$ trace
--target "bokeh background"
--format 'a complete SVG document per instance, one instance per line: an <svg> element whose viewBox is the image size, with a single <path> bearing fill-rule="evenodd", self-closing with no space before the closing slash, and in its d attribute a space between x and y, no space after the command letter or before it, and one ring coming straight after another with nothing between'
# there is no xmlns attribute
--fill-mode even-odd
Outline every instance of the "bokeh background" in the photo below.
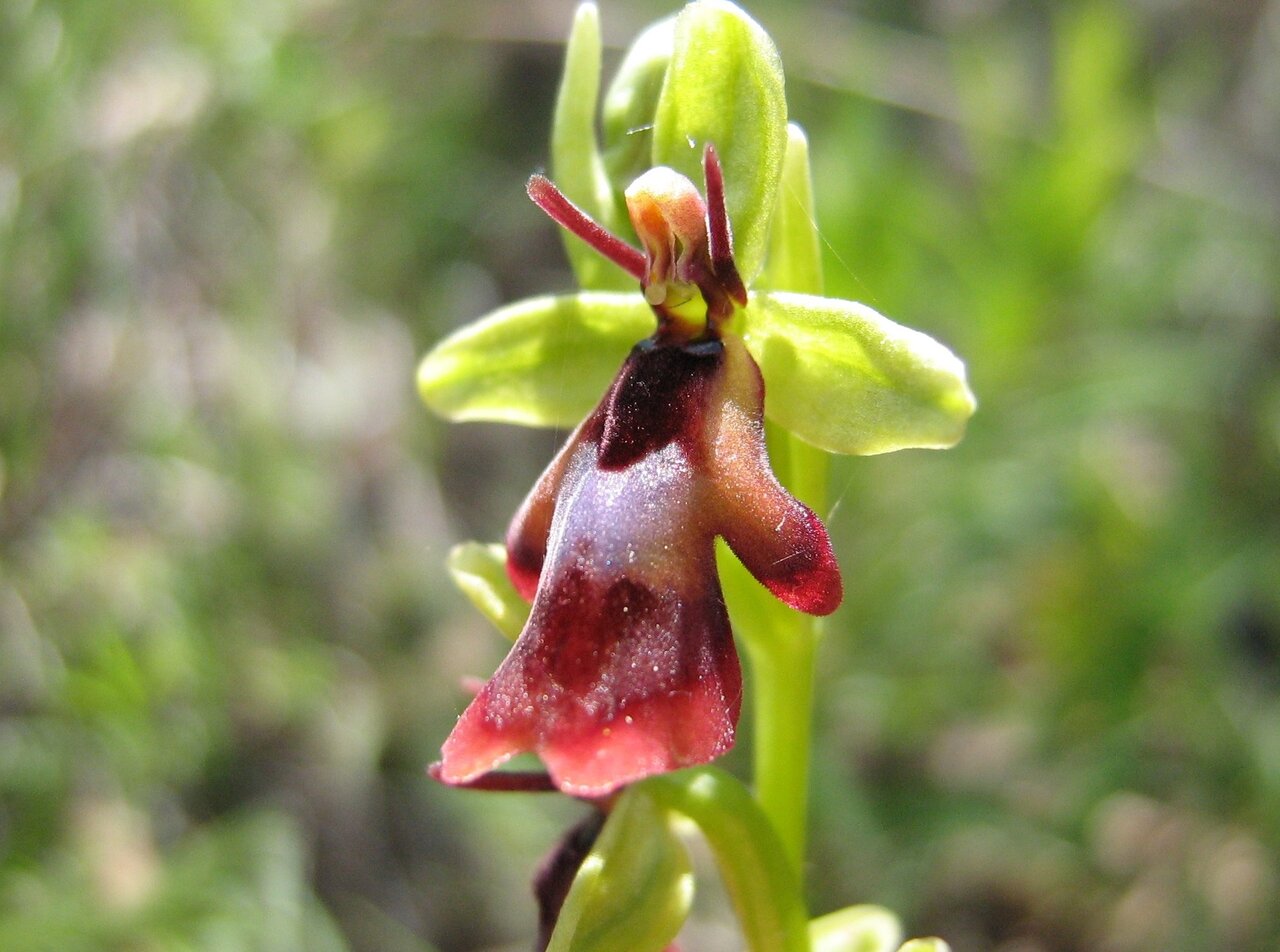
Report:
<svg viewBox="0 0 1280 952"><path fill-rule="evenodd" d="M463 702L459 678L490 673L506 647L450 587L440 563L452 542L495 538L558 441L555 433L437 422L415 401L413 366L434 339L502 302L571 284L552 226L524 199L522 181L542 163L570 1L335 0L5 0L0 6L0 950L411 952L527 948L535 915L526 884L540 856L580 810L559 798L467 794L436 787L422 774ZM775 36L788 69L790 110L811 136L829 287L937 336L966 357L981 409L958 449L836 461L831 523L849 592L822 650L810 881L815 913L860 900L892 906L913 933L942 933L958 951L1273 950L1280 940L1280 5L1273 0L760 2L749 8ZM638 28L676 5L604 0L609 63ZM710 871L693 949L734 947Z"/></svg>

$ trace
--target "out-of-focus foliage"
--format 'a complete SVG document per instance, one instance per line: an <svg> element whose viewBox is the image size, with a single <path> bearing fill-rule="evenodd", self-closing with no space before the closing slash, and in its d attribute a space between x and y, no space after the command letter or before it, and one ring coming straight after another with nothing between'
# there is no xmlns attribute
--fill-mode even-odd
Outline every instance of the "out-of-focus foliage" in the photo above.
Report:
<svg viewBox="0 0 1280 952"><path fill-rule="evenodd" d="M464 699L459 677L488 674L507 646L447 583L444 556L460 538L495 538L556 441L510 427L437 425L415 402L414 361L433 339L504 301L572 286L557 239L522 194L525 175L548 160L547 129L571 3L16 2L0 7L0 936L4 949L464 949L525 946L536 915L525 881L576 810L558 799L444 791L422 775ZM831 623L821 662L812 882L814 912L867 901L899 910L910 934L939 933L956 949L1274 949L1280 930L1280 420L1280 9L1274 2L1130 4L1107 0L1040 5L949 2L757 5L750 10L775 37L787 70L790 113L809 132L829 294L861 300L964 353L980 408L959 448L838 462L830 521L846 570L847 606ZM606 65L639 27L671 8L604 0ZM723 910L702 897L689 948L734 948Z"/></svg>

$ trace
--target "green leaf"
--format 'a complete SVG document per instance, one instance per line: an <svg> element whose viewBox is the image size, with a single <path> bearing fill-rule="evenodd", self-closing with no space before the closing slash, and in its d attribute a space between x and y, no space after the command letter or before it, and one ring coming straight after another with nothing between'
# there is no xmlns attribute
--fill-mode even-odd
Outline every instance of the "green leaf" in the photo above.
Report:
<svg viewBox="0 0 1280 952"><path fill-rule="evenodd" d="M566 49L565 62L555 108L551 141L552 176L560 190L599 223L616 232L626 220L613 193L598 145L595 124L601 69L601 40L598 10L593 2L579 4ZM567 254L580 286L586 289L604 290L634 288L637 283L634 278L564 229L559 229Z"/></svg>
<svg viewBox="0 0 1280 952"><path fill-rule="evenodd" d="M896 324L865 305L842 300L777 291L755 293L743 314L743 335L766 380L766 411L771 419L813 445L835 453L869 455L907 448L943 448L956 444L977 404L966 382L964 365L951 351L923 333Z"/></svg>
<svg viewBox="0 0 1280 952"><path fill-rule="evenodd" d="M898 918L889 910L874 905L855 905L818 918L810 923L809 930L812 952L894 952L902 938L902 929Z"/></svg>
<svg viewBox="0 0 1280 952"><path fill-rule="evenodd" d="M418 368L417 383L422 398L431 409L450 420L504 422L524 425L569 427L577 424L599 401L632 345L654 332L654 318L640 293L584 292L576 295L535 297L506 306L452 334L427 354Z"/></svg>
<svg viewBox="0 0 1280 952"><path fill-rule="evenodd" d="M776 832L754 798L740 781L717 767L698 767L649 778L640 785L663 806L687 817L697 826L715 857L749 952L808 952L808 923L803 899L799 891L799 881Z"/></svg>
<svg viewBox="0 0 1280 952"><path fill-rule="evenodd" d="M674 46L675 17L671 16L656 22L645 29L629 47L604 98L602 116L603 160L619 204L619 215L625 216L621 194L632 181L650 168L652 163L652 140L654 115Z"/></svg>
<svg viewBox="0 0 1280 952"><path fill-rule="evenodd" d="M694 882L688 854L672 828L668 816L641 787L632 786L617 801L596 843L578 871L563 906L547 952L613 952L623 949L639 952L661 952L675 937L687 917L693 894Z"/></svg>
<svg viewBox="0 0 1280 952"><path fill-rule="evenodd" d="M530 606L517 593L506 572L506 552L502 545L470 541L453 546L448 556L446 566L453 582L482 614L491 621L504 636L513 641L518 637L529 614Z"/></svg>
<svg viewBox="0 0 1280 952"><path fill-rule="evenodd" d="M787 127L787 142L782 174L769 235L768 256L756 287L814 294L821 294L823 290L821 259L816 223L807 138L798 125L791 123Z"/></svg>
<svg viewBox="0 0 1280 952"><path fill-rule="evenodd" d="M698 0L687 5L676 18L674 49L654 118L653 165L669 165L696 182L702 181L701 160L704 144L715 145L724 169L727 208L733 231L736 263L743 280L749 285L760 271L786 145L786 105L781 61L769 35L741 9L726 0Z"/></svg>

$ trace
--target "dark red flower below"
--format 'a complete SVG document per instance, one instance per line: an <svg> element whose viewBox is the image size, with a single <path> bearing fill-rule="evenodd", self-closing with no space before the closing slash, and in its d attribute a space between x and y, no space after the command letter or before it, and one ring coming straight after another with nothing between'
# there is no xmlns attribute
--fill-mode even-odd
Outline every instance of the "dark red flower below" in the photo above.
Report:
<svg viewBox="0 0 1280 952"><path fill-rule="evenodd" d="M770 471L763 436L763 383L758 369L739 338L676 340L660 333L635 347L600 405L576 430L525 501L508 532L508 572L521 594L533 601L530 619L509 655L464 713L445 744L437 775L447 783L468 783L522 751L537 751L561 791L597 797L644 776L709 761L731 748L741 703L741 675L715 566L714 539L721 535L754 576L789 606L818 615L833 611L841 599L841 580L825 529L815 514L783 489Z"/></svg>

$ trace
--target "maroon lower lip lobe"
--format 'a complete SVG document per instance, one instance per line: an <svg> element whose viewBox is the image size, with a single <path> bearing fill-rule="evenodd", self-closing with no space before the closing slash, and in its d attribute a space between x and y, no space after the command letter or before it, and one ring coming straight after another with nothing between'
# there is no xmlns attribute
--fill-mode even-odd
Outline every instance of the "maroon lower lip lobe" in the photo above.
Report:
<svg viewBox="0 0 1280 952"><path fill-rule="evenodd" d="M715 565L714 539L723 534L761 581L793 607L829 612L839 600L839 576L826 534L817 517L783 490L769 472L761 425L763 390L755 364L738 341L669 342L657 337L635 347L604 399L550 466L515 520L508 538L509 572L523 592L537 579L529 620L512 650L461 717L445 744L437 776L447 783L472 784L516 753L533 750L542 758L556 787L569 794L598 798L643 777L710 761L731 748L741 704L741 674Z"/></svg>

